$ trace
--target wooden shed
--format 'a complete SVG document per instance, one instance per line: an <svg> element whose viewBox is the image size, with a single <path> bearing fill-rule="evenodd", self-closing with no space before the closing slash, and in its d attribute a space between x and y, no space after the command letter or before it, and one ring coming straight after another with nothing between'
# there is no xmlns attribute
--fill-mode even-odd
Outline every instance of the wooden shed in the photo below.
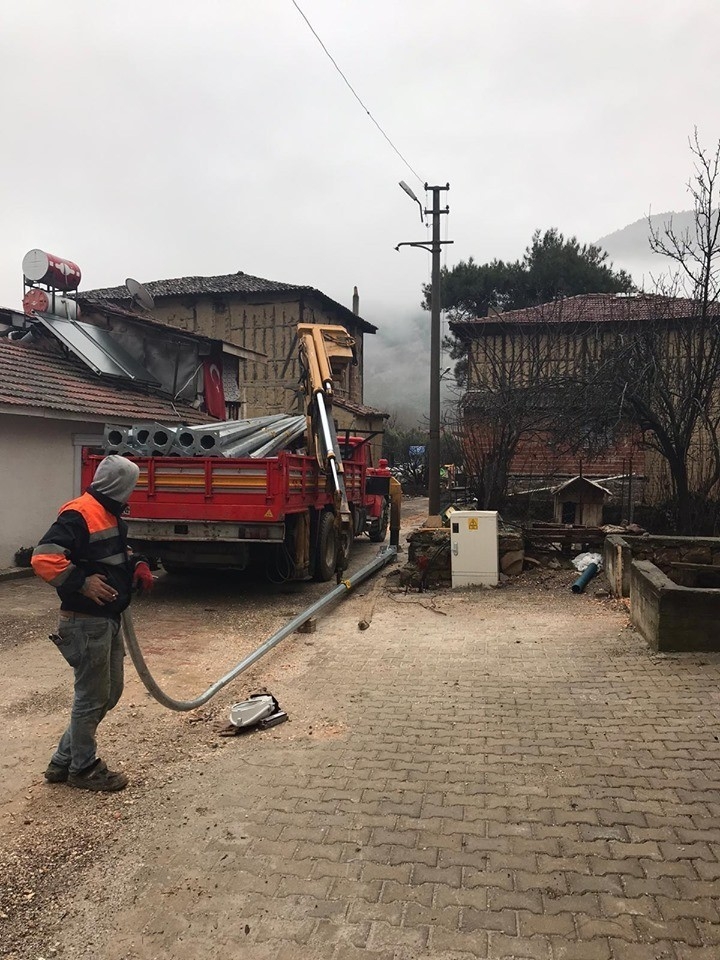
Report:
<svg viewBox="0 0 720 960"><path fill-rule="evenodd" d="M569 524L578 526L595 527L602 525L602 517L603 505L611 495L610 491L595 482L581 476L577 476L563 483L553 490L554 508L554 521L559 524Z"/></svg>

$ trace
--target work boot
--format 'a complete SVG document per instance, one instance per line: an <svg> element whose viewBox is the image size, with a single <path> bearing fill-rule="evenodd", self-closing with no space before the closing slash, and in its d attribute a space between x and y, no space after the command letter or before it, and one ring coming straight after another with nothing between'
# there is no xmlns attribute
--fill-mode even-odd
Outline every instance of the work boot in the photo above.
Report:
<svg viewBox="0 0 720 960"><path fill-rule="evenodd" d="M51 761L50 762L44 774L45 780L49 783L60 783L68 781L69 771L68 767L62 766Z"/></svg>
<svg viewBox="0 0 720 960"><path fill-rule="evenodd" d="M128 778L124 773L110 771L102 760L98 759L92 766L78 773L69 773L67 781L68 785L80 789L98 792L114 792L124 789L128 783Z"/></svg>

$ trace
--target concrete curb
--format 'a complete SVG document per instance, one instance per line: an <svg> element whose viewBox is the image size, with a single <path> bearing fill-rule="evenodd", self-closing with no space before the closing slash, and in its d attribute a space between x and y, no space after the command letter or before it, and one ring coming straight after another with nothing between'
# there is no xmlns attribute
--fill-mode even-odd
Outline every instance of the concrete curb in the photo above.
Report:
<svg viewBox="0 0 720 960"><path fill-rule="evenodd" d="M21 579L32 577L34 574L33 568L15 567L6 568L0 569L0 582L5 581Z"/></svg>

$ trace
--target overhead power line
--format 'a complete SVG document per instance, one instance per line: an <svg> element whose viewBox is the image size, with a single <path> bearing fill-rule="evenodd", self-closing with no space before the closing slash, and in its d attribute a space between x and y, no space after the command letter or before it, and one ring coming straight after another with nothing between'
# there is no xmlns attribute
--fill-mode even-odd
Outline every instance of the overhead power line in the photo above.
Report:
<svg viewBox="0 0 720 960"><path fill-rule="evenodd" d="M349 89L360 105L393 150L413 175L417 178L420 183L424 185L425 181L419 175L395 145L364 103L316 31L299 5L295 0L290 0L295 7Z"/></svg>

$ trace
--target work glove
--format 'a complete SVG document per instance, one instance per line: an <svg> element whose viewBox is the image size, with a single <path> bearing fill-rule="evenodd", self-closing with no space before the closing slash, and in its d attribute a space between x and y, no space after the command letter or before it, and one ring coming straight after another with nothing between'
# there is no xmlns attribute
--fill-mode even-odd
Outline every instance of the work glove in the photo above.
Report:
<svg viewBox="0 0 720 960"><path fill-rule="evenodd" d="M132 585L140 592L148 592L152 590L154 583L154 579L150 569L148 563L144 561L139 561L136 565L134 571Z"/></svg>

